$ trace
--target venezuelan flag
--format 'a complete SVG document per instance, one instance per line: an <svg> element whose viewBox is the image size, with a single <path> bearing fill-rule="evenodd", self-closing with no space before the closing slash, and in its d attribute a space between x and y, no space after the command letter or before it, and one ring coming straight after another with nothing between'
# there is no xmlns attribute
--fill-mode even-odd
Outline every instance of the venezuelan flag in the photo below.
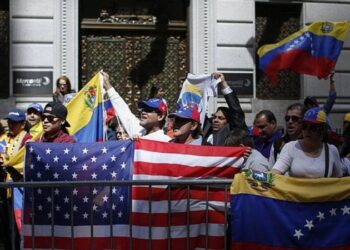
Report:
<svg viewBox="0 0 350 250"><path fill-rule="evenodd" d="M349 29L350 22L316 22L289 36L283 40L277 43L262 46L257 52L260 59L259 64L259 68L266 73L267 77L275 84L277 81L277 74L280 69L289 69L298 73L313 75L322 78L326 78L334 68L337 60L347 36Z"/></svg>
<svg viewBox="0 0 350 250"><path fill-rule="evenodd" d="M350 249L350 178L331 178L309 179L294 178L268 173L261 173L248 170L236 175L231 188L231 248L237 250L249 249L260 250L283 250L306 249L341 250Z"/></svg>
<svg viewBox="0 0 350 250"><path fill-rule="evenodd" d="M104 136L103 121L103 104L102 87L102 83L100 79L100 73L97 73L77 94L67 105L68 114L67 119L71 126L68 129L69 133L75 137L78 142L90 142L103 141Z"/></svg>

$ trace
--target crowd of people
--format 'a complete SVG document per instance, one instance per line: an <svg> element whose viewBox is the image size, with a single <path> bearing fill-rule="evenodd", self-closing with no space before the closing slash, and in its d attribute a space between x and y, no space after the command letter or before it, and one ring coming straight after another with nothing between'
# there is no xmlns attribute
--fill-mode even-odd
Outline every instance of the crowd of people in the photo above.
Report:
<svg viewBox="0 0 350 250"><path fill-rule="evenodd" d="M261 171L271 171L292 176L312 178L332 176L345 176L350 174L350 162L349 158L350 150L350 113L346 114L344 118L343 135L339 136L333 130L330 120L327 116L331 111L336 99L336 91L332 73L330 77L330 87L328 99L321 108L316 98L311 96L306 97L303 103L295 103L287 107L285 115L285 128L277 127L277 120L272 110L262 110L256 114L252 127L246 124L245 116L236 93L227 83L222 73L218 72L213 73L212 77L218 81L218 88L223 93L227 106L217 108L216 112L210 117L206 116L202 125L197 105L179 106L175 112L169 113L167 103L163 96L166 92L160 87L153 85L151 89L149 99L138 102L138 107L141 112L139 117L132 113L128 105L111 84L107 73L102 72L105 90L114 109L118 115L108 120L108 140L134 139L141 138L166 142L200 145L227 146L245 146L249 148L243 167ZM25 112L19 109L11 110L6 117L8 128L7 133L2 125L0 129L0 141L5 142L6 147L2 146L0 161L10 158L28 141L32 140L40 142L75 142L74 138L69 134L66 128L70 126L66 120L67 110L65 106L75 94L68 77L62 76L56 80L56 90L53 94L53 101L48 103L44 108L38 103L31 103ZM313 165L315 169L311 170Z"/></svg>
<svg viewBox="0 0 350 250"><path fill-rule="evenodd" d="M153 85L149 99L138 102L138 107L141 112L139 117L132 113L128 105L111 84L107 73L102 72L104 81L104 87L111 103L118 116L108 120L108 140L136 139L140 138L173 143L220 146L244 146L248 148L241 168L264 172L271 171L278 174L304 178L339 177L350 175L350 113L346 114L344 118L343 134L338 136L333 130L330 120L327 116L331 111L336 98L335 83L331 74L330 79L330 89L328 98L324 106L320 107L315 97L306 97L304 103L295 103L287 107L284 118L285 128L281 129L277 124L276 118L272 110L262 110L256 114L253 124L248 126L245 120L245 116L236 93L227 83L223 74L218 72L213 73L212 77L219 81L218 86L225 98L227 107L219 107L211 117L207 116L202 125L197 105L179 106L175 112L169 113L167 102L163 97L164 93L163 89ZM64 104L68 103L75 95L68 77L62 76L56 81L56 90L53 94L53 101L48 103L44 108L38 103L31 103L25 112L19 109L11 110L5 118L7 121L8 131L0 124L0 143L5 141L0 149L0 164L12 157L29 141L60 143L66 142L75 143L74 137L68 133L67 129L70 125L67 120L67 109ZM1 176L3 182L9 175L14 180L21 180L23 176L10 166L3 166ZM6 192L0 192L1 200L5 202L8 198ZM2 214L10 208L2 206L0 208ZM2 230L6 230L7 223L3 223Z"/></svg>

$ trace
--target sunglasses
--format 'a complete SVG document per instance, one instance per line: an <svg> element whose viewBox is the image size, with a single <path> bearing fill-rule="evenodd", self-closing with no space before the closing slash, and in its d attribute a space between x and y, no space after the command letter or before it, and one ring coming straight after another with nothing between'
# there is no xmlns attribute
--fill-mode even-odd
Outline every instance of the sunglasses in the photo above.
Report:
<svg viewBox="0 0 350 250"><path fill-rule="evenodd" d="M46 118L48 122L51 123L56 122L59 118L55 116L51 115L42 115L42 120L44 121Z"/></svg>
<svg viewBox="0 0 350 250"><path fill-rule="evenodd" d="M177 124L175 125L183 126L183 125L188 123L191 122L191 119L182 118L178 117L174 117L174 125Z"/></svg>
<svg viewBox="0 0 350 250"><path fill-rule="evenodd" d="M285 119L285 122L289 122L291 119L292 122L296 122L300 121L301 118L298 116L293 116L295 115L290 116L286 115L284 119Z"/></svg>
<svg viewBox="0 0 350 250"><path fill-rule="evenodd" d="M158 109L147 107L143 108L142 109L141 111L143 112L150 113L160 113Z"/></svg>
<svg viewBox="0 0 350 250"><path fill-rule="evenodd" d="M308 130L312 132L322 132L323 128L323 126L318 125L314 125L304 124L302 126L302 130Z"/></svg>

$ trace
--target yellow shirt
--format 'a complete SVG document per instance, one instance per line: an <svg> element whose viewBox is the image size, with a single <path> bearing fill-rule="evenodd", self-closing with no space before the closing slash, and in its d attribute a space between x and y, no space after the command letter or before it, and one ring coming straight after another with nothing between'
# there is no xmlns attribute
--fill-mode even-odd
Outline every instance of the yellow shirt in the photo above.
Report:
<svg viewBox="0 0 350 250"><path fill-rule="evenodd" d="M30 128L29 132L32 137L32 138L36 138L38 136L39 138L39 136L43 131L42 123L41 121L39 122Z"/></svg>

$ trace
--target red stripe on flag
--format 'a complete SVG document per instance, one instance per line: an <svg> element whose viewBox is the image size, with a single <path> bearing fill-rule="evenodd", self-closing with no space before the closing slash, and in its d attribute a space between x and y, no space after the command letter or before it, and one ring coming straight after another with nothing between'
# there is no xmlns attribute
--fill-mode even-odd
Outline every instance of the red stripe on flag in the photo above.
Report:
<svg viewBox="0 0 350 250"><path fill-rule="evenodd" d="M134 174L153 175L160 175L174 177L184 176L187 177L199 177L204 178L210 176L225 178L231 178L236 173L240 171L240 169L230 166L220 167L212 166L214 167L192 166L191 167L178 164L166 164L160 163L160 164L144 162L134 162Z"/></svg>
<svg viewBox="0 0 350 250"><path fill-rule="evenodd" d="M206 188L195 187L191 187L189 194L187 188L172 188L169 195L169 191L159 188L152 188L151 198L149 195L149 187L136 187L133 189L137 189L137 192L132 192L132 200L144 200L148 201L149 197L152 201L158 201L167 200L171 197L171 200L180 200L189 198L190 199L202 200L206 200L207 196L211 198L209 200L222 202L230 200L230 194L229 188L226 192L226 196L226 200L224 196L225 195L225 191L220 188L210 188L207 193Z"/></svg>
<svg viewBox="0 0 350 250"><path fill-rule="evenodd" d="M186 239L187 238L158 240L154 239L150 242L145 239L134 239L130 242L129 238L124 237L102 238L75 238L73 243L71 238L55 237L54 238L48 237L36 237L35 245L33 248L31 237L24 237L24 249L71 249L80 250L93 249L97 250L108 249L113 245L113 249L120 250L131 249L136 250L145 249L143 250L152 249L185 249L206 248L206 241L208 245L208 249L224 249L224 243L217 239L222 237L209 236L206 240L206 236L201 235L197 237ZM111 244L111 239L113 240L113 244ZM52 246L52 242L54 242L54 246ZM130 244L132 244L132 249L130 245Z"/></svg>
<svg viewBox="0 0 350 250"><path fill-rule="evenodd" d="M152 227L156 228L159 235L168 235L168 226L170 222L172 233L175 226L185 228L190 227L197 230L191 230L190 249L202 248L217 249L223 249L225 241L225 214L224 209L229 199L229 191L226 189L226 195L223 187L208 188L195 186L190 189L189 194L186 187L180 187L170 186L171 189L156 186L148 187L137 187L132 188L133 209L132 218L132 224L147 228L151 220ZM198 146L157 142L139 139L135 144L134 173L138 179L150 179L158 177L165 180L173 178L184 179L194 179L219 178L223 177L233 179L234 174L240 171L234 166L247 149L239 147L234 148L228 147ZM186 238L186 233L181 231L173 233L181 234L181 238L177 239L175 245L173 239L168 239L174 249L187 249ZM152 249L168 249L168 241L151 239ZM144 250L149 241L135 237L132 238L136 242L145 242L139 247ZM203 236L204 232L208 232L207 239ZM206 231L209 224L212 230ZM148 206L152 207L150 216ZM141 237L147 238L146 234ZM209 243L207 247L205 242Z"/></svg>
<svg viewBox="0 0 350 250"><path fill-rule="evenodd" d="M275 57L268 66L265 72L267 76L272 82L277 83L277 74L280 69L288 69L294 71L298 73L312 75L316 76L320 78L324 78L328 76L331 72L335 66L336 62L327 58L314 57L309 53L303 50L294 49L290 51L282 53Z"/></svg>
<svg viewBox="0 0 350 250"><path fill-rule="evenodd" d="M227 157L235 157L238 155L242 155L245 151L247 147L235 147L213 146L201 146L195 145L181 144L162 142L157 142L149 140L141 139L135 142L135 150L143 149L148 151L173 154L192 155L208 157L208 156Z"/></svg>
<svg viewBox="0 0 350 250"><path fill-rule="evenodd" d="M150 216L149 214L133 212L132 221L133 219L133 225L144 226L149 226L151 221L151 226L161 227L165 227L169 226L169 221L171 226L180 226L187 225L199 224L206 220L207 223L218 224L224 224L225 220L222 216L222 212L214 211L209 209L208 213L205 211L192 211L188 213L186 212L178 212L169 214L161 213L152 213ZM208 214L208 222L205 218ZM188 215L188 220L186 219Z"/></svg>

